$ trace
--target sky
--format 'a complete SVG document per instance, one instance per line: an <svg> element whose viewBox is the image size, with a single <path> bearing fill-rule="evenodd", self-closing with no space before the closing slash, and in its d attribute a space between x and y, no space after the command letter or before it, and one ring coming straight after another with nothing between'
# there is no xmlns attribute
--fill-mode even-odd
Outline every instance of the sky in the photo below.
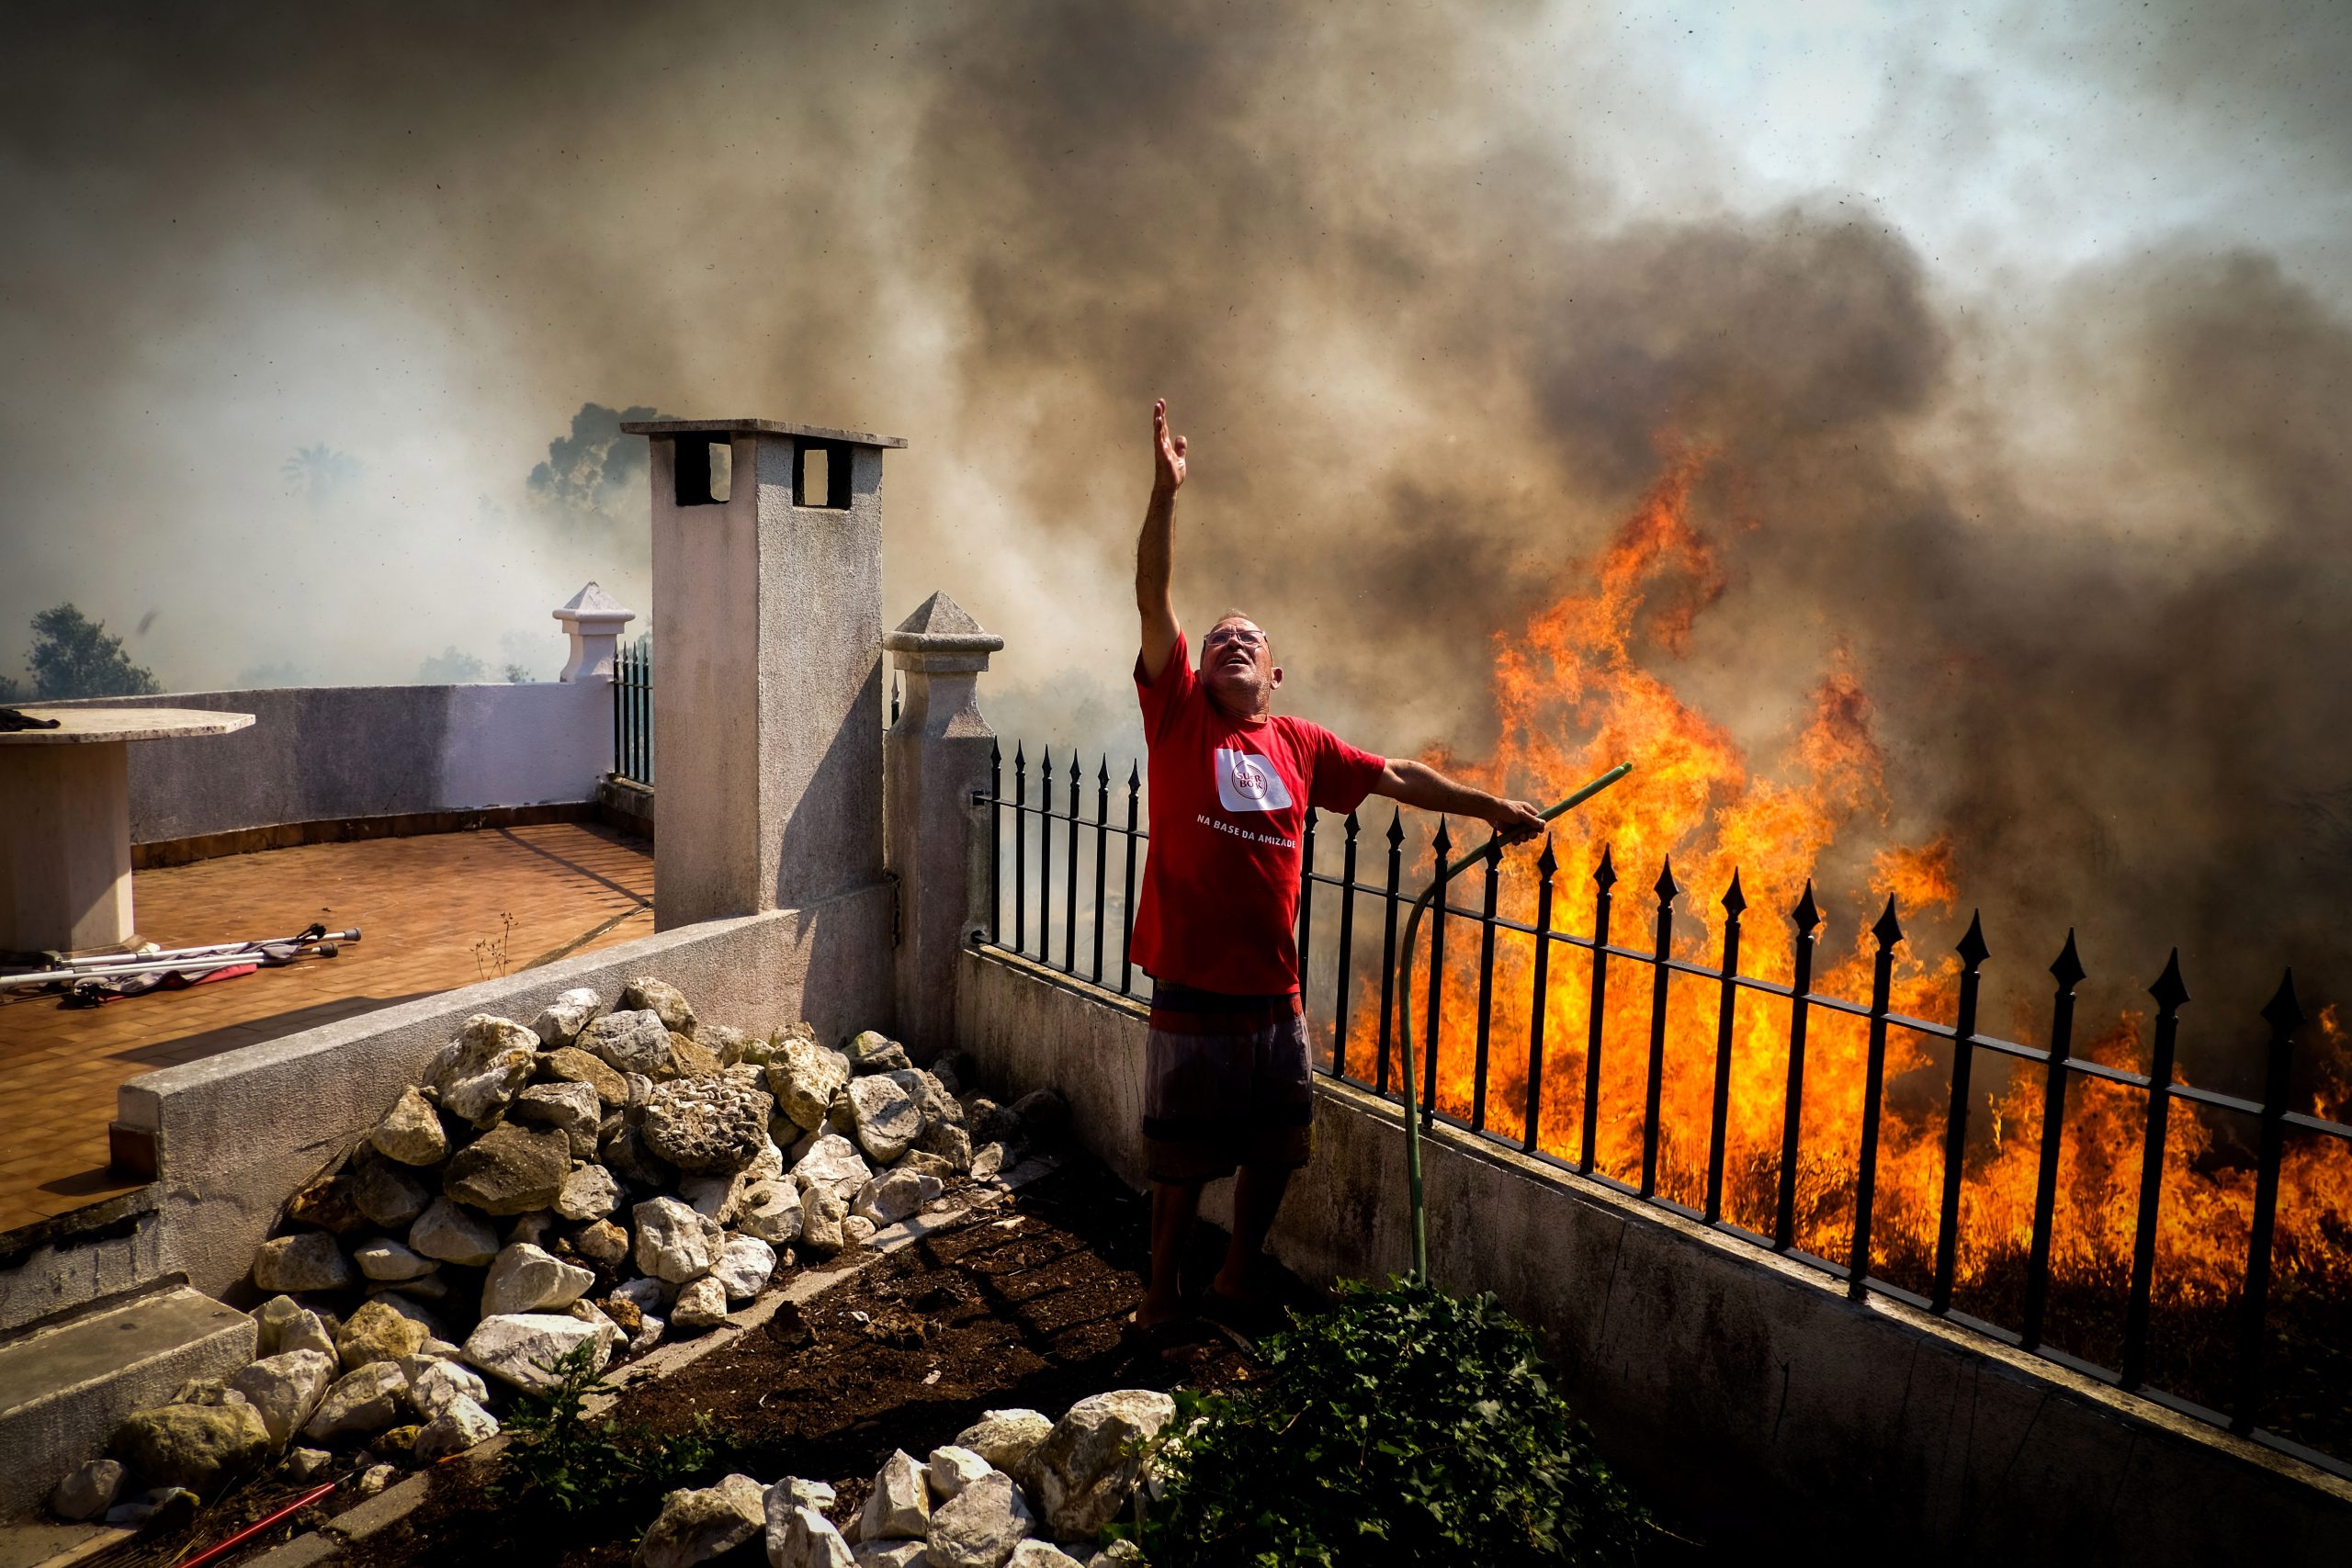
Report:
<svg viewBox="0 0 2352 1568"><path fill-rule="evenodd" d="M859 165L845 199L899 199L915 107L968 39L922 51L915 11L859 41L899 56L842 103L835 146L747 141L756 85L727 73L718 34L678 98L629 95L627 132L590 151L547 144L594 126L559 89L536 135L527 60L435 86L431 19L361 7L349 47L385 49L401 62L366 107L331 104L314 57L220 15L164 39L136 10L97 8L107 22L34 32L15 68L106 112L47 114L49 91L19 92L0 117L0 180L11 211L6 432L21 498L6 516L0 664L21 652L31 611L67 597L125 630L155 613L133 649L179 688L217 687L272 668L317 681L401 681L443 648L550 669L560 657L548 612L589 576L618 576L643 596L641 569L528 525L526 478L580 405L650 402L718 413L774 384L741 375L718 311L728 288L757 286L755 268L699 252L691 214L642 171L599 180L647 137L671 153L767 172L800 154ZM2006 291L2199 233L2275 256L2297 282L2344 309L2352 183L2340 95L2352 29L2326 6L1762 5L1509 7L1497 54L1463 70L1487 114L1430 113L1453 139L1544 141L1601 224L1684 221L1806 201L1871 213L1917 247L1938 290L1996 314ZM1004 497L987 439L943 428L926 395L877 389L858 402L873 423L914 437L906 484L993 513ZM666 298L645 302L594 287L531 321L532 267L568 265L565 248L635 247L668 223L678 251L639 274ZM969 560L984 581L947 582L1010 620L1096 588L1132 505L1102 497L1102 556L1068 575ZM519 211L451 145L390 166L378 160L458 97L498 131L483 150L558 187ZM549 358L547 335L594 337L650 329L686 336L666 375L599 374L594 352ZM910 287L889 300L890 375L919 375L926 349L954 339L956 302ZM601 92L633 75L626 27L600 50L594 7L536 14ZM1312 62L1339 29L1328 10L1299 6L1278 47ZM1072 649L1018 638L1002 662L1017 678L1049 679ZM309 483L285 471L300 451L326 446L349 477ZM928 591L893 562L892 605ZM165 172L183 128L203 152ZM516 240L524 223L551 228L546 252ZM755 411L822 421L827 405ZM795 30L825 31L822 9L804 12ZM1372 7L1378 19L1439 7Z"/></svg>
<svg viewBox="0 0 2352 1568"><path fill-rule="evenodd" d="M1159 4L1030 0L989 6L254 6L55 7L19 26L0 68L1 671L23 659L32 614L65 599L107 622L169 689L417 681L470 660L550 678L564 652L551 612L588 580L647 604L643 451L613 427L627 412L789 419L904 434L887 468L886 616L944 588L1006 641L983 700L1006 732L1131 750L1129 558L1148 475L1148 401L1165 394L1195 447L1178 547L1180 611L1248 607L1274 630L1302 703L1377 750L1478 754L1494 740L1493 650L1612 536L1677 450L1710 455L1699 506L1725 572L1689 644L1652 650L1692 701L1759 754L1784 739L1827 668L1860 669L1883 715L1901 832L1954 825L1987 865L2063 867L2067 886L2198 848L2132 891L2223 941L2254 886L2289 889L2293 939L2334 961L2330 886L2352 861L2352 704L2321 675L2352 656L2342 524L2352 355L2352 9L2321 4ZM2135 817L2115 811L2152 776L2172 781Z"/></svg>

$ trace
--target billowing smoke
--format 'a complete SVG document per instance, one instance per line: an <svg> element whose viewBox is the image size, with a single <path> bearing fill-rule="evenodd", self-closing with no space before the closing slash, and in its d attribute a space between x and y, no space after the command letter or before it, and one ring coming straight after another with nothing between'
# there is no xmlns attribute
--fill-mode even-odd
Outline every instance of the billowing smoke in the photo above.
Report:
<svg viewBox="0 0 2352 1568"><path fill-rule="evenodd" d="M2346 24L2319 6L2246 30L2184 6L2045 24L2028 7L1986 26L2108 118L2008 122L1999 71L1945 70L1898 49L1890 104L1861 141L1950 192L1955 218L1738 157L1743 123L1667 39L1575 7L1034 4L980 7L73 8L23 28L0 73L3 462L11 479L0 629L63 597L120 626L164 609L136 654L182 688L258 670L318 681L405 679L445 649L505 660L587 577L645 605L641 451L614 428L626 415L762 413L908 434L888 480L891 608L944 586L1010 641L987 698L1008 732L1130 750L1128 554L1145 483L1148 401L1166 394L1195 450L1179 538L1180 602L1196 616L1238 603L1274 630L1292 704L1390 753L1490 746L1493 643L1554 597L1678 451L1705 455L1698 513L1722 571L1649 657L1692 702L1769 760L1839 659L1871 694L1893 810L1853 840L1952 833L1964 904L1981 902L2001 958L2035 976L2074 923L2095 973L2135 990L2179 942L2202 1010L2241 1020L2290 961L2318 996L2344 983L2337 881L2352 863L2352 563L2343 547L2352 346L2336 206L2296 211L2295 191L2345 187ZM2237 208L2151 214L2123 177L2155 155L2223 177L2243 138L2276 156ZM2102 200L2122 214L2130 246L2018 240ZM2033 138L2115 161L2114 191L2075 184ZM2177 146L2139 149L2150 103Z"/></svg>

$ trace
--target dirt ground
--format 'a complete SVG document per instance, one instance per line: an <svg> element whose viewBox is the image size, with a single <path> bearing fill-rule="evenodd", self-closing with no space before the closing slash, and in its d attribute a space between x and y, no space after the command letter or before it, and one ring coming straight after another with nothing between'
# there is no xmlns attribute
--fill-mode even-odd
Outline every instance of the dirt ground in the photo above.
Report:
<svg viewBox="0 0 2352 1568"><path fill-rule="evenodd" d="M1100 1168L1078 1157L965 1223L918 1242L840 1285L671 1375L628 1390L611 1413L617 1421L678 1433L707 1412L737 1446L726 1465L769 1483L786 1474L831 1481L841 1491L834 1516L844 1520L861 1506L873 1474L895 1448L922 1456L995 1407L1028 1406L1056 1416L1077 1400L1113 1387L1225 1387L1250 1378L1255 1366L1238 1344L1218 1337L1161 1353L1123 1341L1124 1322L1140 1296L1145 1258L1145 1204ZM546 1508L502 1508L486 1496L472 1466L437 1467L433 1496L409 1517L348 1549L337 1561L369 1568L560 1563L570 1568L624 1564L652 1515L569 1519ZM209 1542L300 1495L300 1487L271 1482L215 1506L197 1529L148 1559L167 1564L187 1541ZM244 1562L357 1501L338 1498L262 1538L227 1562ZM1289 1279L1279 1283L1295 1305L1312 1304L1312 1295ZM1199 1250L1211 1269L1220 1238L1204 1227ZM762 1562L755 1537L742 1562Z"/></svg>
<svg viewBox="0 0 2352 1568"><path fill-rule="evenodd" d="M1062 1168L887 1258L667 1376L628 1389L609 1414L620 1424L679 1434L706 1414L734 1445L721 1464L689 1483L706 1484L734 1470L769 1483L787 1474L829 1481L839 1490L833 1517L844 1523L862 1507L874 1472L896 1448L922 1457L994 1408L1025 1406L1057 1416L1081 1397L1116 1387L1218 1389L1246 1382L1260 1371L1243 1338L1214 1333L1162 1351L1138 1347L1123 1331L1146 1272L1146 1203L1095 1162L1071 1155ZM406 1517L343 1550L333 1563L358 1568L622 1568L658 1508L658 1499L630 1509L569 1517L543 1506L501 1506L485 1490L497 1467L458 1461L434 1468L432 1495ZM307 1486L272 1476L220 1498L186 1532L141 1541L88 1568L165 1568L302 1495ZM363 1501L346 1488L209 1566L243 1564ZM1646 1563L1706 1562L1707 1549L1661 1534L1643 1554ZM1213 1273L1225 1236L1204 1224L1186 1270L1191 1280ZM1326 1299L1275 1269L1269 1274L1281 1303L1306 1311ZM757 1535L718 1568L765 1568Z"/></svg>

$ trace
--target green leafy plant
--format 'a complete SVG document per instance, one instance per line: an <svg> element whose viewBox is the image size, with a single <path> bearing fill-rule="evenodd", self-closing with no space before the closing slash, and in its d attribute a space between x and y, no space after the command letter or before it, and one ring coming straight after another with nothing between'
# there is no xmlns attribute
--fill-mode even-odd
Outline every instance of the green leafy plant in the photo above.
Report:
<svg viewBox="0 0 2352 1568"><path fill-rule="evenodd" d="M1349 1282L1336 1310L1301 1318L1261 1346L1270 1371L1264 1384L1226 1395L1177 1394L1178 1416L1148 1456L1162 1490L1135 1535L1155 1568L1312 1565L1630 1563L1646 1517L1598 1458L1553 1383L1532 1334L1489 1296L1460 1298L1405 1277L1383 1290Z"/></svg>
<svg viewBox="0 0 2352 1568"><path fill-rule="evenodd" d="M492 1489L494 1501L543 1503L567 1514L595 1513L620 1506L641 1511L664 1492L721 1472L733 1446L706 1411L684 1434L659 1434L645 1426L591 1421L585 1408L590 1397L616 1392L594 1364L594 1341L579 1345L558 1359L535 1363L557 1382L545 1392L520 1394L506 1424L513 1436Z"/></svg>

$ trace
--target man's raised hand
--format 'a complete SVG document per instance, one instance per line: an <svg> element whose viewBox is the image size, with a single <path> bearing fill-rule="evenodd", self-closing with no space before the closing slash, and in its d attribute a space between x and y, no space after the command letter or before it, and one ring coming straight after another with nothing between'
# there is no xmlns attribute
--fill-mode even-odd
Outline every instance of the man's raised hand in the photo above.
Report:
<svg viewBox="0 0 2352 1568"><path fill-rule="evenodd" d="M1182 435L1170 435L1167 418L1165 399L1155 401L1153 419L1155 447L1155 493L1171 494L1183 483L1187 469L1187 441Z"/></svg>

